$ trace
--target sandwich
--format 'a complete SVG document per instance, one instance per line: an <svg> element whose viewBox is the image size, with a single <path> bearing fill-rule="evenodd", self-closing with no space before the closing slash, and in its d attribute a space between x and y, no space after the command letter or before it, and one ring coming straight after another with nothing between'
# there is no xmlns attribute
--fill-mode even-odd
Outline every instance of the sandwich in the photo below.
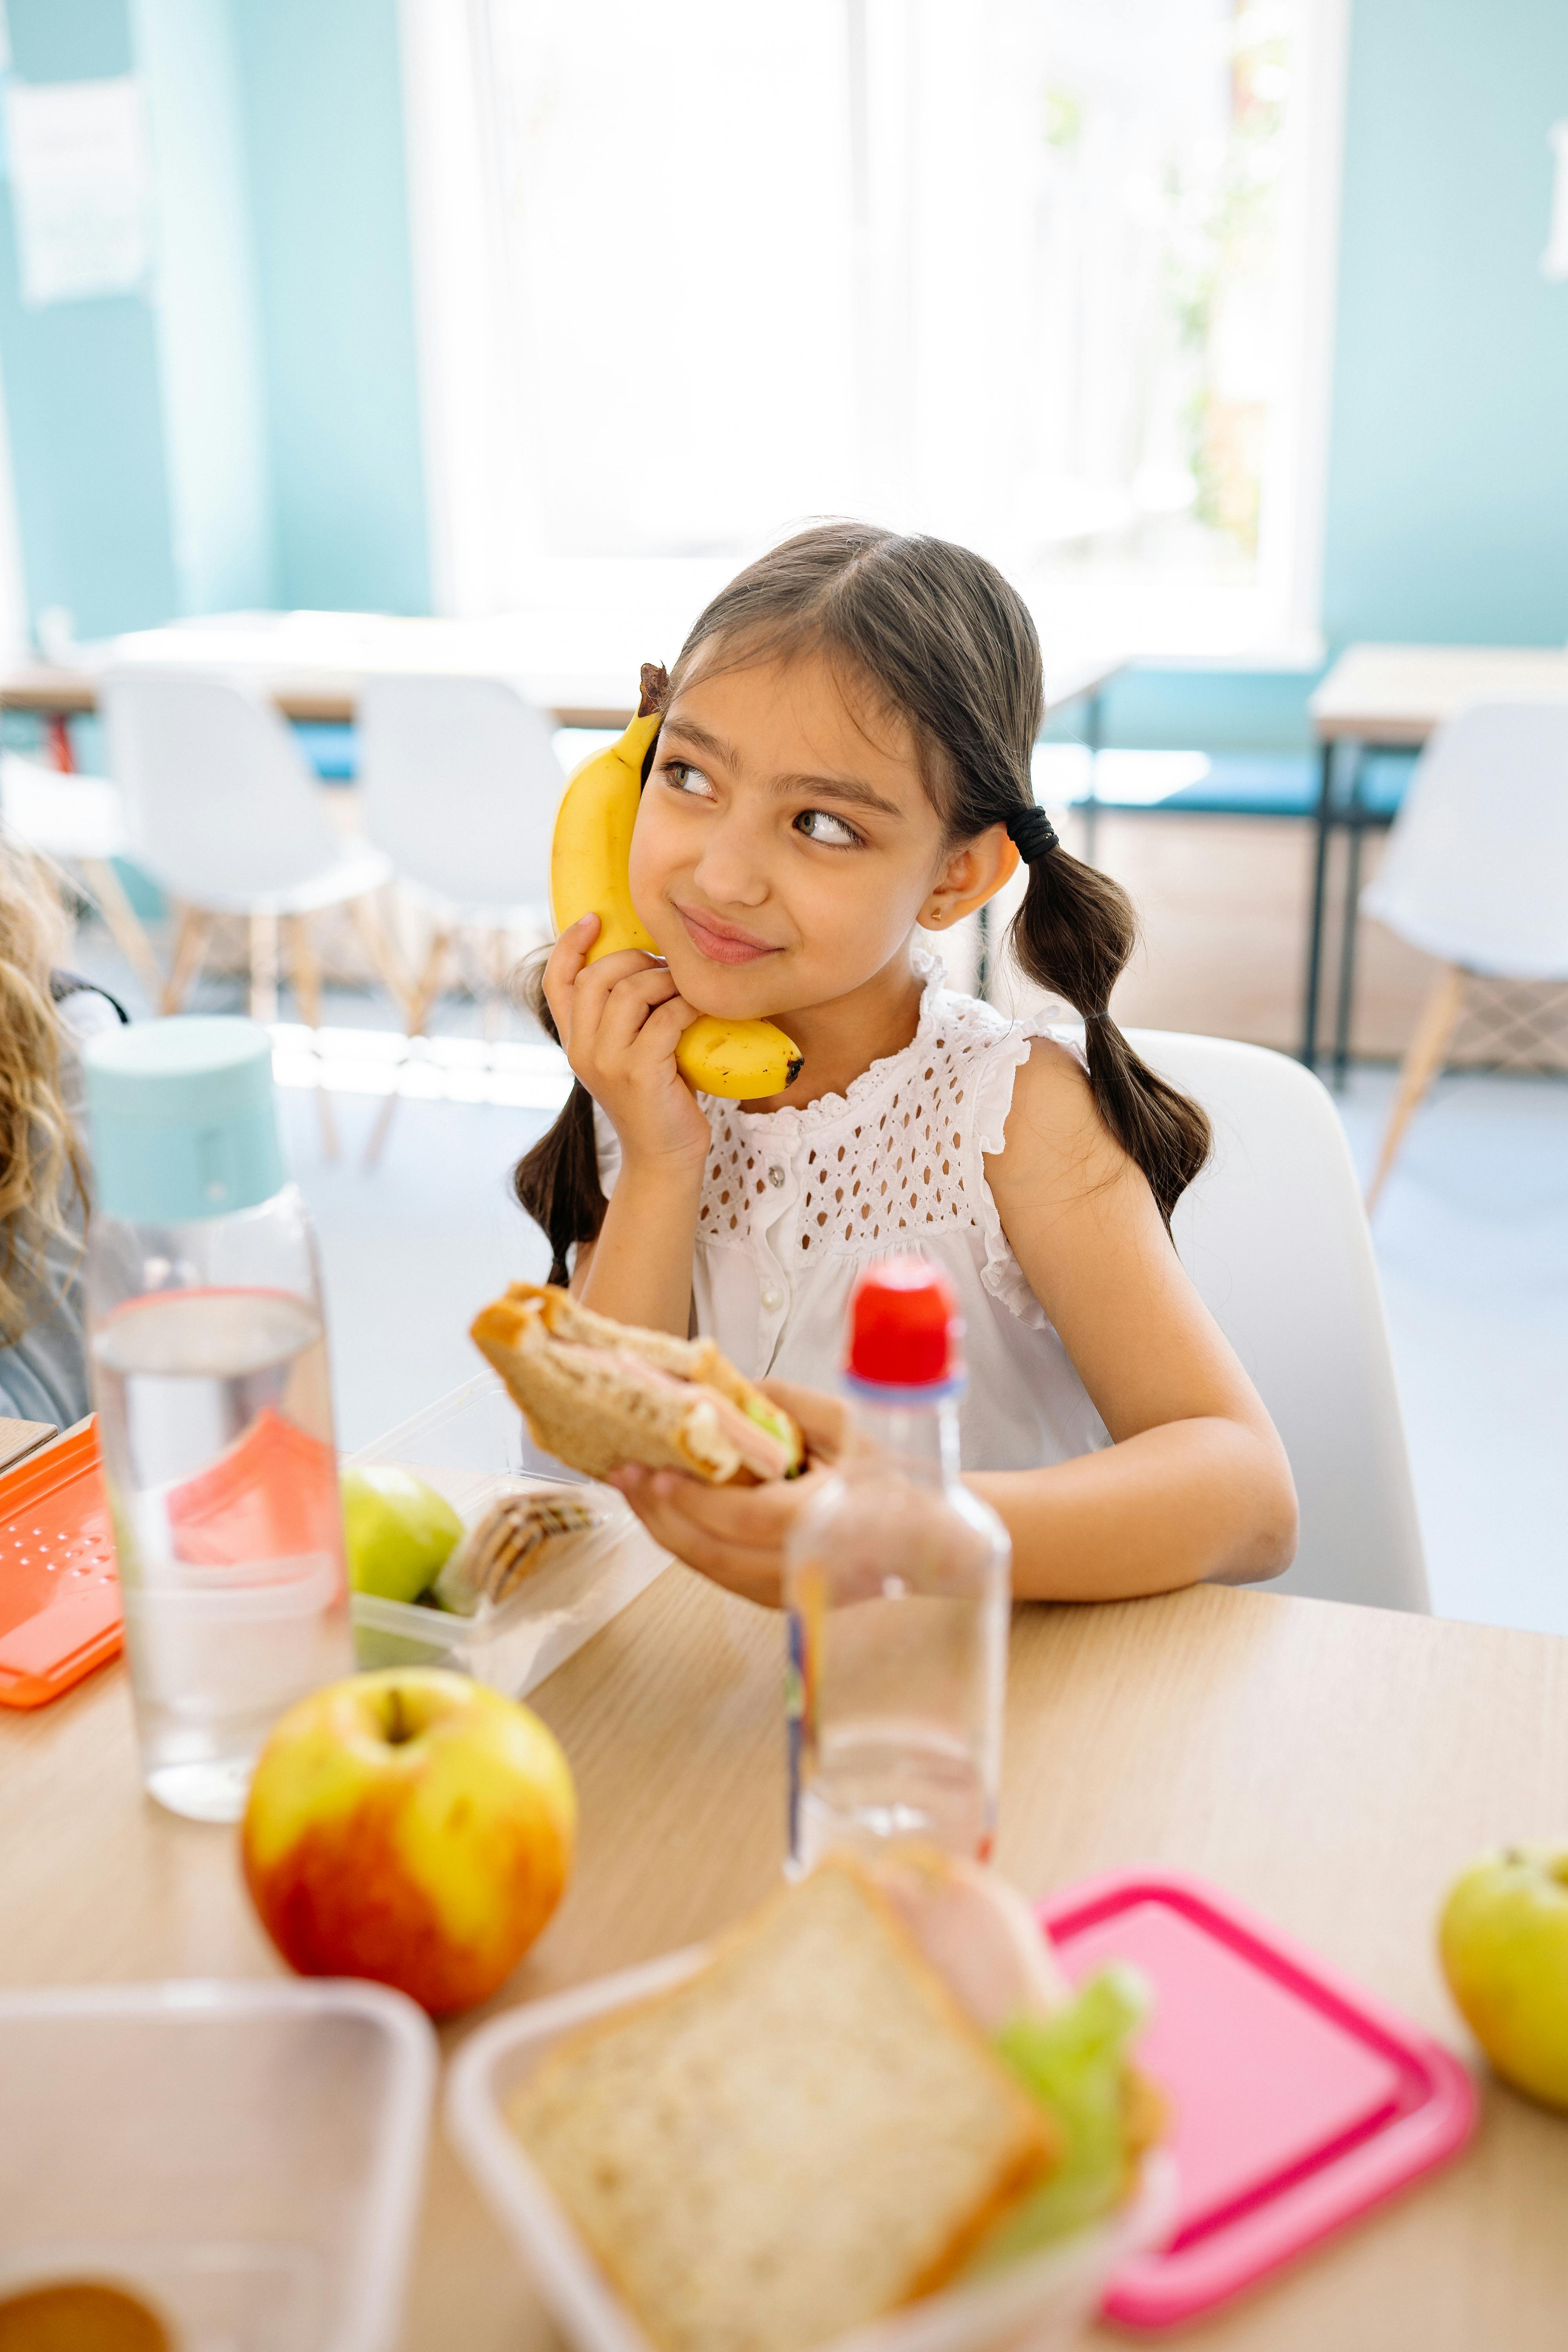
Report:
<svg viewBox="0 0 1568 2352"><path fill-rule="evenodd" d="M805 1465L805 1444L796 1423L732 1367L710 1340L689 1340L615 1321L584 1307L561 1287L515 1284L478 1315L470 1336L505 1381L540 1447L571 1467L600 1479L626 1463L677 1470L714 1485L761 1483L796 1475Z"/></svg>
<svg viewBox="0 0 1568 2352"><path fill-rule="evenodd" d="M1163 2121L1157 2097L1126 2066L1125 2047L1144 2010L1114 1971L1069 1994L1026 1906L989 1875L932 1854L872 1871L840 1857L770 1899L674 1988L596 2021L555 2043L508 2102L507 2118L530 2159L650 2345L666 2352L807 2352L935 2290L990 2274L1105 2217L1132 2192L1142 2152Z"/></svg>

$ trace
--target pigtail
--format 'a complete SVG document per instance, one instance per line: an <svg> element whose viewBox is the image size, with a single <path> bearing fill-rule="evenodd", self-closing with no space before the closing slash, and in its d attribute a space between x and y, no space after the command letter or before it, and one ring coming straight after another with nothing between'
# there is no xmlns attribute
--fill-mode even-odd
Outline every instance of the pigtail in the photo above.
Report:
<svg viewBox="0 0 1568 2352"><path fill-rule="evenodd" d="M1131 900L1113 880L1058 847L1030 864L1026 898L1010 929L1010 942L1020 969L1039 986L1060 997L1084 1016L1086 1060L1095 1104L1105 1125L1145 1176L1168 1230L1176 1202L1205 1164L1213 1141L1210 1123L1201 1107L1147 1067L1109 1014L1109 999L1136 942L1136 922Z"/></svg>
<svg viewBox="0 0 1568 2352"><path fill-rule="evenodd" d="M553 1252L548 1282L564 1287L570 1279L566 1255L573 1247L595 1241L608 1207L599 1181L593 1097L576 1078L564 1106L547 1133L515 1166L512 1175L513 1192L524 1210L545 1233ZM543 992L543 969L550 951L547 948L529 959L522 970L519 992L548 1035L558 1044L558 1033Z"/></svg>

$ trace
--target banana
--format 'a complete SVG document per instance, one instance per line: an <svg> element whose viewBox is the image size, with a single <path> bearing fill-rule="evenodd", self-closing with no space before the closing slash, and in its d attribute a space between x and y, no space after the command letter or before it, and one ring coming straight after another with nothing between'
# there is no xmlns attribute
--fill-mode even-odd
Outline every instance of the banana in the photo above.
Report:
<svg viewBox="0 0 1568 2352"><path fill-rule="evenodd" d="M683 1032L676 1051L677 1066L693 1087L717 1097L736 1099L760 1099L780 1092L791 1085L804 1066L804 1057L791 1039L774 1024L762 1020L731 1020L702 1014Z"/></svg>
<svg viewBox="0 0 1568 2352"><path fill-rule="evenodd" d="M663 674L644 666L642 706L617 742L584 761L569 776L556 818L551 856L551 908L557 936L589 910L599 914L602 927L586 961L629 949L658 953L631 905L628 858L642 786L642 765L660 724ZM773 1024L702 1015L685 1031L676 1052L677 1066L693 1088L729 1099L760 1098L786 1088L803 1066L803 1057L792 1040Z"/></svg>
<svg viewBox="0 0 1568 2352"><path fill-rule="evenodd" d="M658 709L635 717L616 743L584 761L569 777L555 821L551 860L551 909L557 936L590 910L599 914L602 927L587 960L632 948L657 954L654 943L634 912L629 893L629 851L640 796L642 763L661 721Z"/></svg>

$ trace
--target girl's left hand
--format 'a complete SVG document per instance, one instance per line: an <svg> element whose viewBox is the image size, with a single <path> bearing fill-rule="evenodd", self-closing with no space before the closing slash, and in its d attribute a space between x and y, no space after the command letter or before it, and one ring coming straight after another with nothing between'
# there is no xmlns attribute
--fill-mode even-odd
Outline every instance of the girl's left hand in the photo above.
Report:
<svg viewBox="0 0 1568 2352"><path fill-rule="evenodd" d="M848 1409L836 1399L786 1383L761 1382L765 1393L793 1414L805 1436L808 1467L802 1476L750 1486L715 1486L681 1474L628 1465L611 1475L610 1483L618 1488L658 1543L726 1589L762 1605L777 1607L781 1601L784 1543L804 1509L807 1508L831 1469L855 1444Z"/></svg>

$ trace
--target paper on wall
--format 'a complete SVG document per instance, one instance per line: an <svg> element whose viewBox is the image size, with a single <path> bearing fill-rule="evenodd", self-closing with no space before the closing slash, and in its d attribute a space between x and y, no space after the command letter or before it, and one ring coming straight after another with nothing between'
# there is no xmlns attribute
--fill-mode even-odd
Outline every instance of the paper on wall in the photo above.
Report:
<svg viewBox="0 0 1568 2352"><path fill-rule="evenodd" d="M1554 184L1547 247L1541 259L1542 273L1552 281L1568 280L1568 121L1559 121L1551 127L1548 136L1554 156Z"/></svg>
<svg viewBox="0 0 1568 2352"><path fill-rule="evenodd" d="M8 79L5 90L7 147L16 228L22 300L30 308L130 291L144 280L153 260L153 188L142 87L135 76L89 81L32 84Z"/></svg>

